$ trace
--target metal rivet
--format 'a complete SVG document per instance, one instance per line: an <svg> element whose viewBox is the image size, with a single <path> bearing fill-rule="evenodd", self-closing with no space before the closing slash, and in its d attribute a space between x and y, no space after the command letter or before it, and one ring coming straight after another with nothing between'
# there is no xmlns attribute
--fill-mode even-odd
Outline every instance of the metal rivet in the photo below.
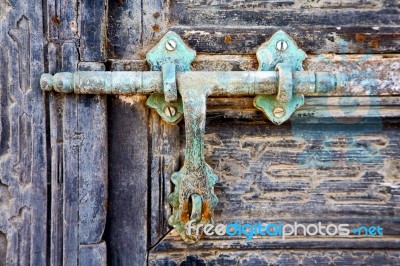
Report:
<svg viewBox="0 0 400 266"><path fill-rule="evenodd" d="M277 42L276 45L276 49L280 51L285 51L287 49L288 45L286 41L281 40Z"/></svg>
<svg viewBox="0 0 400 266"><path fill-rule="evenodd" d="M164 110L165 115L168 117L172 117L176 115L176 111L175 107L171 106L167 106Z"/></svg>
<svg viewBox="0 0 400 266"><path fill-rule="evenodd" d="M273 113L275 117L280 118L284 116L285 112L283 108L281 107L276 107L275 109L274 107Z"/></svg>
<svg viewBox="0 0 400 266"><path fill-rule="evenodd" d="M165 44L165 46L168 51L172 51L175 50L176 46L176 42L173 40L168 40Z"/></svg>

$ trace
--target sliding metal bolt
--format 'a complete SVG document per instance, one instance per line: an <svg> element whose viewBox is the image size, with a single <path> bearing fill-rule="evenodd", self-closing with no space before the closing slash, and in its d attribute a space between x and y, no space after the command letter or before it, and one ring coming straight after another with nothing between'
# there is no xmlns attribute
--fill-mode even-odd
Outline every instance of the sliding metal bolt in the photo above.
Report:
<svg viewBox="0 0 400 266"><path fill-rule="evenodd" d="M280 118L284 116L285 112L283 108L281 107L276 107L275 109L274 107L273 113L275 117Z"/></svg>
<svg viewBox="0 0 400 266"><path fill-rule="evenodd" d="M176 42L173 40L168 40L165 44L165 46L168 51L172 51L176 49Z"/></svg>
<svg viewBox="0 0 400 266"><path fill-rule="evenodd" d="M279 51L285 51L287 49L288 45L286 41L281 40L277 42L276 45L276 49Z"/></svg>
<svg viewBox="0 0 400 266"><path fill-rule="evenodd" d="M176 115L176 111L175 107L171 106L167 106L164 110L165 115L168 117L172 117Z"/></svg>

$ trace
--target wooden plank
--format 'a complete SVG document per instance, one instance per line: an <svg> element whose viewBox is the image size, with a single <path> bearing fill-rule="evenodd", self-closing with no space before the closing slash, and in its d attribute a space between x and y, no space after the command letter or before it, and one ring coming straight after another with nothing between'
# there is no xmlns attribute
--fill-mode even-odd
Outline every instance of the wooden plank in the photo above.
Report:
<svg viewBox="0 0 400 266"><path fill-rule="evenodd" d="M142 1L142 34L143 52L145 53L154 46L165 33L167 30L169 25L170 11L170 2L161 0L150 0L146 1Z"/></svg>
<svg viewBox="0 0 400 266"><path fill-rule="evenodd" d="M106 266L107 264L106 247L106 243L103 241L97 244L84 245L80 245L79 250L79 265L86 266Z"/></svg>
<svg viewBox="0 0 400 266"><path fill-rule="evenodd" d="M101 0L103 1L82 0L80 4L81 10L81 37L80 41L81 61L89 61L100 62L104 61L105 57L106 33L106 21L107 1Z"/></svg>
<svg viewBox="0 0 400 266"><path fill-rule="evenodd" d="M315 1L310 1L306 2L299 0L278 0L270 1L248 0L237 0L233 2L226 0L208 1L202 0L179 0L175 3L184 4L186 8L191 9L195 8L198 9L212 9L235 10L261 9L262 10L267 9L271 10L278 9L291 10L295 9L308 8L324 9L331 8L339 9L346 8L380 8L383 6L383 2L396 3L392 0L388 1L370 0L339 0L333 1L329 0Z"/></svg>
<svg viewBox="0 0 400 266"><path fill-rule="evenodd" d="M145 105L146 97L142 96L134 96L130 97L118 97L111 98L109 109L109 128L112 129L109 133L109 206L107 214L107 220L105 237L108 247L108 263L112 265L128 265L134 262L138 265L145 265L147 258L147 248L149 244L148 223L149 211L148 207L150 179L149 178L149 165L148 156L149 152L148 133L148 109Z"/></svg>
<svg viewBox="0 0 400 266"><path fill-rule="evenodd" d="M283 30L293 37L302 49L309 53L398 53L399 25L399 7L396 0L378 1L257 1L250 2L236 1L174 1L169 4L158 0L144 1L142 6L140 1L129 0L121 2L117 1L110 3L109 38L108 54L109 58L122 59L144 59L146 53L167 31L171 30L180 34L189 45L198 52L205 53L230 54L251 54L256 52L257 48L279 30ZM143 14L133 13L138 11L142 7ZM135 17L141 17L142 21L134 21Z"/></svg>
<svg viewBox="0 0 400 266"><path fill-rule="evenodd" d="M353 6L336 5L336 7L327 5L323 6L325 1L318 3L314 2L315 7L303 1L297 1L297 3L290 7L271 9L267 7L253 7L243 8L239 7L225 8L220 4L216 3L211 9L206 2L196 7L191 7L190 0L177 2L176 0L172 5L172 18L176 24L184 26L209 25L232 26L288 26L297 24L314 26L318 25L323 26L327 25L332 26L352 26L356 23L359 25L389 25L396 26L399 21L398 15L399 11L397 8L387 8L380 4L366 8L354 8L359 3L353 0ZM323 12L318 11L322 8L324 8Z"/></svg>
<svg viewBox="0 0 400 266"><path fill-rule="evenodd" d="M63 139L62 132L62 113L57 111L62 100L62 96L51 93L49 96L49 109L50 131L51 159L51 205L50 210L51 214L50 237L50 261L52 265L58 265L62 264L62 258L63 250L62 252L63 224L63 188L63 145L60 141Z"/></svg>
<svg viewBox="0 0 400 266"><path fill-rule="evenodd" d="M63 132L63 153L62 165L63 185L62 189L63 201L63 228L62 233L63 263L67 265L75 265L78 260L79 235L78 235L79 203L79 147L82 141L82 135L77 129L79 115L77 99L77 95L64 95L63 100L62 126ZM62 44L62 71L75 71L77 68L77 63L79 59L78 48L74 41L69 41Z"/></svg>
<svg viewBox="0 0 400 266"><path fill-rule="evenodd" d="M171 214L170 206L164 204L167 200L168 196L172 191L170 180L171 175L175 172L179 170L180 164L179 160L180 144L180 127L176 125L174 127L163 122L158 114L153 109L150 114L149 125L150 145L149 149L152 151L149 154L151 180L150 195L150 222L151 246L157 244L160 240L170 229L168 223L168 219Z"/></svg>
<svg viewBox="0 0 400 266"><path fill-rule="evenodd" d="M146 1L134 0L119 0L117 1L109 1L107 37L108 38L107 53L107 58L117 58L123 56L131 59L138 58L137 52L140 50L142 41L142 2Z"/></svg>
<svg viewBox="0 0 400 266"><path fill-rule="evenodd" d="M86 96L81 95L78 100L79 110L77 125L77 131L83 138L79 148L79 244L96 244L101 242L105 226L106 220L107 189L108 175L108 159L107 136L107 104L106 97L98 95ZM80 62L78 69L84 71L104 70L104 64L98 63L84 63Z"/></svg>
<svg viewBox="0 0 400 266"><path fill-rule="evenodd" d="M175 231L171 231L163 240L150 251L155 254L170 253L191 253L193 254L202 252L206 253L209 250L215 250L222 253L224 252L247 251L258 250L260 251L272 249L281 249L292 250L304 247L311 251L319 250L350 249L375 249L400 250L400 244L395 237L363 237L358 239L354 238L350 238L326 237L322 238L308 239L302 235L287 237L284 241L280 237L269 237L267 236L254 238L250 241L246 240L246 236L233 238L228 236L223 237L219 236L203 237L201 242L191 246L189 251L186 243L182 241Z"/></svg>
<svg viewBox="0 0 400 266"><path fill-rule="evenodd" d="M251 250L219 253L203 252L185 252L165 254L153 255L149 258L149 265L153 266L172 265L178 264L185 265L397 265L400 259L400 251L396 250L385 251L383 250L358 250L348 249L326 250L318 250L314 251L306 250L295 250Z"/></svg>
<svg viewBox="0 0 400 266"><path fill-rule="evenodd" d="M69 95L64 99L63 128L63 193L63 235L62 239L63 243L63 263L67 265L75 265L78 260L79 237L78 233L79 209L79 147L82 141L82 134L78 131L77 127L78 109L76 95Z"/></svg>
<svg viewBox="0 0 400 266"><path fill-rule="evenodd" d="M57 17L51 19L50 25L52 21L54 23L55 23L58 28L58 40L71 40L79 38L79 27L78 12L79 0L47 0L53 2L53 3L57 2Z"/></svg>
<svg viewBox="0 0 400 266"><path fill-rule="evenodd" d="M305 52L314 54L329 53L345 54L398 53L399 28L398 30L399 21L396 25L390 26L386 26L388 24L378 24L383 26L374 26L358 24L355 26L345 26L341 25L335 26L327 25L305 26L300 22L294 22L288 25L276 26L272 24L268 26L222 26L207 25L193 26L173 26L169 29L180 35L188 44L193 49L200 53L231 54L254 54L260 46L272 36L277 30L282 30L289 34Z"/></svg>
<svg viewBox="0 0 400 266"><path fill-rule="evenodd" d="M43 23L42 2L38 1L9 3L3 0L0 4L0 43L2 70L0 77L0 98L1 104L0 117L0 167L1 171L0 182L0 242L1 255L0 264L8 265L23 264L42 265L46 264L47 247L47 169L45 109L45 101L39 85L40 74L44 72L43 43Z"/></svg>
<svg viewBox="0 0 400 266"><path fill-rule="evenodd" d="M105 257L105 243L97 245L101 240L105 225L106 213L107 181L107 173L106 98L98 96L84 96L51 94L50 99L50 119L52 155L52 198L51 208L52 212L51 225L51 252L50 263L57 265L63 264L70 265L76 265L81 258L88 252L104 252L101 256ZM56 17L49 21L48 29L49 37L52 41L48 46L49 68L50 74L58 71L91 70L104 70L104 64L92 62L86 63L78 62L82 60L103 61L104 30L93 30L93 23L99 22L104 29L105 3L96 2L98 4L94 10L91 2L87 1L79 5L77 1L48 1L47 5ZM77 41L78 35L78 29L82 28L82 42ZM80 244L93 244L94 250L84 245L81 253ZM82 15L78 22L78 5Z"/></svg>

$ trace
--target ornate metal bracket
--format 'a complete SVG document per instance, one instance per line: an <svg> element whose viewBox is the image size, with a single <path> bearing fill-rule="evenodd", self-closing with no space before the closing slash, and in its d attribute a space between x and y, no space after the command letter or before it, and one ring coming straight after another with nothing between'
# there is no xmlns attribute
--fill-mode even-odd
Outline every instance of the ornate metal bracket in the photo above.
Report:
<svg viewBox="0 0 400 266"><path fill-rule="evenodd" d="M261 45L256 54L259 62L259 71L266 71L277 70L279 74L278 92L276 96L266 95L260 95L255 98L254 105L259 109L274 123L278 125L288 120L295 110L304 104L304 95L293 94L293 82L292 71L303 71L302 63L306 56L305 52L297 47L296 43L288 35L282 31L279 31L273 35L269 41Z"/></svg>
<svg viewBox="0 0 400 266"><path fill-rule="evenodd" d="M204 224L212 223L213 210L217 203L217 198L214 194L214 187L218 178L205 161L204 140L206 109L206 100L209 95L222 96L232 95L239 96L255 96L254 105L265 113L273 123L280 124L287 120L296 109L304 104L304 95L320 95L335 89L339 94L346 86L345 75L331 73L303 71L302 62L306 55L286 33L279 31L257 51L257 55L260 65L259 71L253 72L190 72L190 65L195 57L195 52L187 46L178 35L172 32L167 33L147 55L152 71L146 72L84 72L48 74L43 74L41 78L41 89L48 91L53 89L57 92L91 94L150 94L146 105L155 109L167 123L177 124L183 115L185 119L186 141L185 163L180 171L172 175L171 180L175 185L175 191L169 195L169 201L173 208L173 213L169 219L169 224L174 227L185 241L194 242L198 240L198 236L187 234L185 226L189 220Z"/></svg>
<svg viewBox="0 0 400 266"><path fill-rule="evenodd" d="M183 118L182 102L178 95L176 81L176 71L190 71L190 66L196 55L195 51L187 46L180 37L180 36L173 32L168 32L159 42L159 43L148 52L146 56L147 60L151 67L151 71L162 71L163 79L164 95L156 94L150 95L146 104L157 111L164 121L171 124L176 124Z"/></svg>

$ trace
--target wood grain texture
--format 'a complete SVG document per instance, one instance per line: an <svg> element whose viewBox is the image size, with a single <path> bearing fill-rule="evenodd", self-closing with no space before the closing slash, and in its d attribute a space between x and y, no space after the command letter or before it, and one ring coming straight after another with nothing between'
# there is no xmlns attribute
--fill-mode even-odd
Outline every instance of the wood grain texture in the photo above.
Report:
<svg viewBox="0 0 400 266"><path fill-rule="evenodd" d="M150 114L149 125L149 136L151 143L149 156L151 176L150 199L150 235L151 241L150 245L153 246L170 230L168 223L168 219L171 214L170 206L165 204L169 195L172 190L170 180L171 175L179 170L180 162L180 129L178 125L172 126L164 123L156 112L153 109Z"/></svg>
<svg viewBox="0 0 400 266"><path fill-rule="evenodd" d="M105 226L106 214L108 166L107 151L107 102L105 97L99 96L62 95L52 92L49 96L49 116L51 153L51 201L50 250L49 263L53 265L97 265L106 263L106 246L102 238ZM47 47L49 72L85 70L104 70L104 64L96 62L83 62L87 60L95 60L102 61L103 56L101 46L105 37L101 29L97 31L90 30L94 23L99 22L104 23L105 13L104 8L99 10L97 15L93 17L93 8L88 1L84 5L78 1L52 1L48 0L47 7L52 8L60 14L57 19L49 20L48 31L50 42ZM82 57L85 52L93 57ZM68 24L68 30L61 27ZM106 4L97 2L101 6ZM78 16L78 7L81 16ZM95 45L91 44L92 38Z"/></svg>
<svg viewBox="0 0 400 266"><path fill-rule="evenodd" d="M399 143L399 128L397 120L377 119L368 124L361 124L357 121L332 122L321 127L320 124L287 123L278 127L255 118L247 119L227 119L222 115L208 117L206 129L206 160L220 178L215 188L219 201L215 211L215 222L228 224L236 221L253 224L259 220L307 223L319 222L326 223L348 223L352 226L369 225L381 225L384 229L385 237L365 238L334 238L330 239L300 236L283 241L278 237L262 237L248 242L242 237L204 237L198 244L188 245L182 242L174 230L150 251L149 262L153 265L181 264L190 255L197 256L204 263L212 265L218 261L217 265L229 265L229 261L241 264L245 262L246 255L257 256L266 262L287 265L281 261L272 259L288 254L294 265L308 259L309 254L315 253L315 259L327 258L327 264L343 265L344 261L335 261L336 256L328 255L334 250L357 249L356 253L365 252L363 259L353 258L354 264L361 265L367 261L395 266L400 260L389 253L397 254L400 247L398 240L400 224L398 213L400 204L397 173L399 168L397 150ZM300 257L294 254L295 249L309 249ZM382 256L375 257L378 248L385 250ZM316 253L312 250L326 250L327 253Z"/></svg>
<svg viewBox="0 0 400 266"><path fill-rule="evenodd" d="M150 180L149 179L149 154L148 109L145 105L146 97L141 96L123 97L111 97L109 104L109 176L109 201L105 237L108 247L108 262L112 265L145 265L147 258L147 249L149 245L149 208L148 210Z"/></svg>
<svg viewBox="0 0 400 266"><path fill-rule="evenodd" d="M386 251L374 250L376 251L366 250L338 249L336 250L282 250L265 250L259 251L255 250L218 253L214 254L201 252L193 252L193 255L188 255L184 253L177 253L169 254L169 257L162 255L151 257L148 264L153 266L179 265L185 266L194 265L204 266L207 265L219 265L223 266L236 265L252 266L257 265L336 265L397 265L400 258L400 251Z"/></svg>
<svg viewBox="0 0 400 266"><path fill-rule="evenodd" d="M80 244L79 251L80 256L79 259L79 263L80 265L89 266L106 266L107 264L106 247L106 243L103 241L97 244L81 245Z"/></svg>
<svg viewBox="0 0 400 266"><path fill-rule="evenodd" d="M0 265L45 265L47 255L47 232L46 228L47 218L47 162L45 106L45 101L39 85L39 76L45 70L43 51L43 28L34 26L43 24L42 1L25 2L7 1L1 0L0 5L1 10L0 19L0 45L2 70L0 76L0 136L0 248L1 252Z"/></svg>
<svg viewBox="0 0 400 266"><path fill-rule="evenodd" d="M323 53L344 53L348 54L367 53L388 53L399 52L399 6L397 0L373 1L354 0L344 1L204 1L138 1L129 0L121 2L115 1L110 3L108 57L116 59L144 59L147 51L169 30L177 32L191 47L200 53L227 54L254 54L260 45L267 40L278 30L284 30L297 42L300 47L308 53L318 54ZM138 12L142 7L143 13Z"/></svg>
<svg viewBox="0 0 400 266"><path fill-rule="evenodd" d="M101 62L105 60L105 48L107 20L107 1L103 0L99 1L85 0L80 1L81 9L81 31L80 46L81 60L86 61Z"/></svg>

